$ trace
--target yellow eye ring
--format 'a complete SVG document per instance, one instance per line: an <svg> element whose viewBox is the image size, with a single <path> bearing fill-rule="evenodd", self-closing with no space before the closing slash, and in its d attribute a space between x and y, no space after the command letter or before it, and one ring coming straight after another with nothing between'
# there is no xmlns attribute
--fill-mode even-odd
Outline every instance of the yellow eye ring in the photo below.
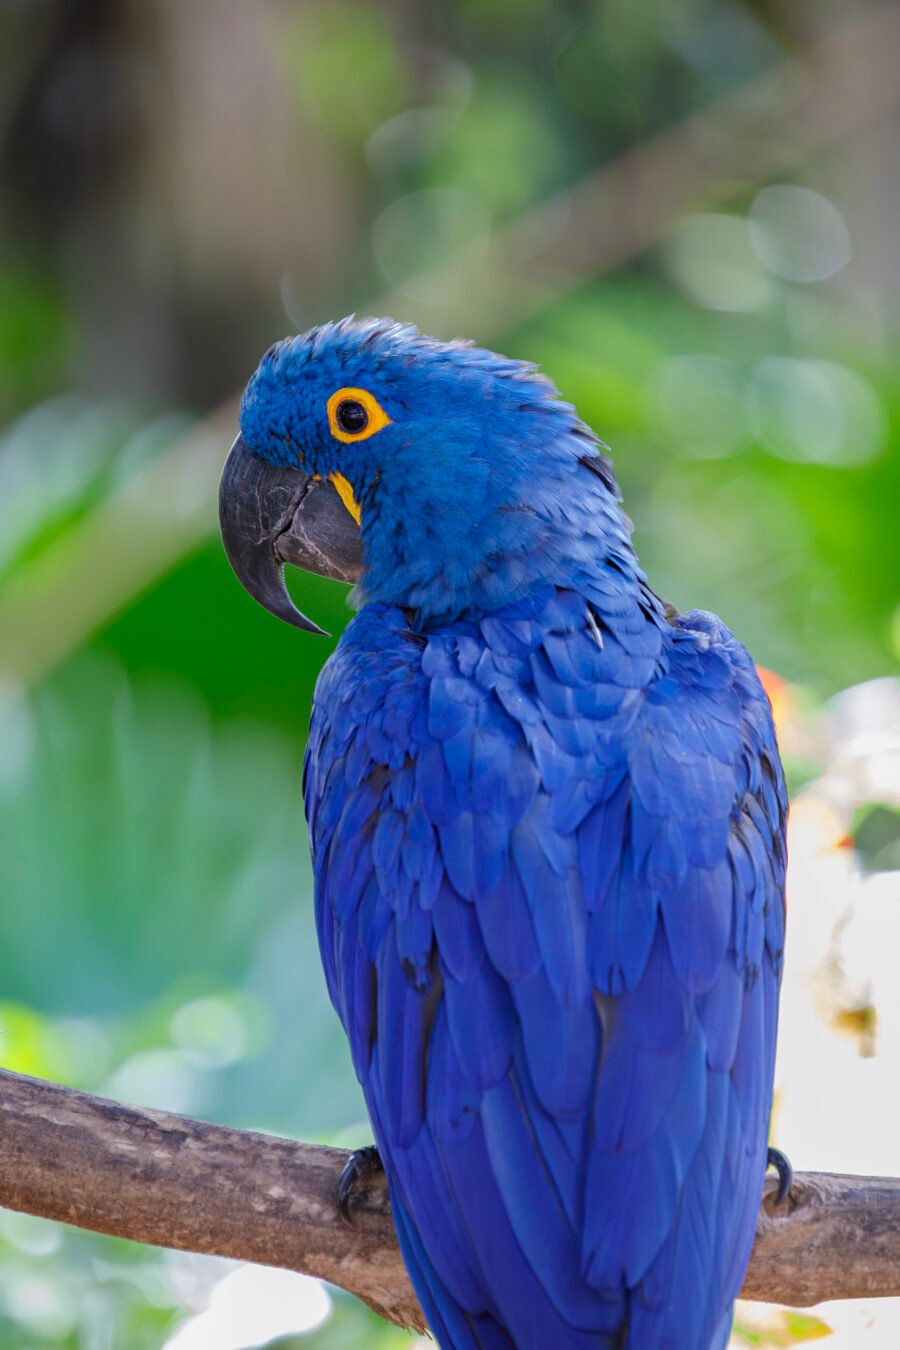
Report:
<svg viewBox="0 0 900 1350"><path fill-rule="evenodd" d="M328 400L327 409L330 429L333 436L344 443L351 443L366 440L392 421L371 393L363 389L355 387L344 387L332 394Z"/></svg>

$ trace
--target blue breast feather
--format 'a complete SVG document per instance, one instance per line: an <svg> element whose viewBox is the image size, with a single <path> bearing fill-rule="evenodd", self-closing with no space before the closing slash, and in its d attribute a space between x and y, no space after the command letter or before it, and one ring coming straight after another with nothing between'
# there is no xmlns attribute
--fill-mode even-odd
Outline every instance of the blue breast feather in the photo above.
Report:
<svg viewBox="0 0 900 1350"><path fill-rule="evenodd" d="M669 623L647 587L617 590L612 559L603 609L573 591L553 590L482 619L411 636L402 610L370 604L350 625L317 688L305 774L320 942L330 995L343 1023L389 1178L398 1236L419 1297L442 1346L533 1349L587 1347L700 1350L723 1344L753 1239L765 1162L784 929L785 795L768 703L747 653L715 616L695 611Z"/></svg>

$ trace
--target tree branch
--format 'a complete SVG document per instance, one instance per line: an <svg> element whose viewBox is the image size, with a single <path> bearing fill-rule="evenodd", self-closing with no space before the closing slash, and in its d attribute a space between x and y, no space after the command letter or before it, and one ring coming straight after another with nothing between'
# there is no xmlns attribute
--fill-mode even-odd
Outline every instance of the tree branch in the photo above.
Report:
<svg viewBox="0 0 900 1350"><path fill-rule="evenodd" d="M382 1178L376 1178L359 1200L351 1227L338 1214L333 1198L348 1152L124 1105L0 1070L0 1205L110 1235L161 1246L218 1255L297 1270L344 1287L390 1321L422 1330L425 1323L399 1255ZM900 1295L900 1180L813 1174L798 1175L787 1203L773 1210L770 1183L762 1206L756 1244L742 1295L746 1297L803 1306L829 1299Z"/></svg>
<svg viewBox="0 0 900 1350"><path fill-rule="evenodd" d="M276 1136L236 1130L180 1116L128 1106L31 1078L0 1070L0 1206L139 1242L278 1266L317 1276L347 1289L391 1321L423 1330L424 1322L396 1245L384 1187L374 1187L349 1226L334 1206L337 1181L350 1155L346 1151L291 1141Z"/></svg>

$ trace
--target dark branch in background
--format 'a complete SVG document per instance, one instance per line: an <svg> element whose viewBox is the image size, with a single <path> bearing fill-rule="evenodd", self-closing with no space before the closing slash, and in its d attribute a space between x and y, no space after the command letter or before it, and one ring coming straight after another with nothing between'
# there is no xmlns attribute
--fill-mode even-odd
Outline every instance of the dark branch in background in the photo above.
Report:
<svg viewBox="0 0 900 1350"><path fill-rule="evenodd" d="M124 1105L0 1070L0 1206L134 1241L288 1268L325 1279L351 1292L389 1320L422 1330L425 1322L399 1255L382 1177L378 1177L356 1205L352 1227L339 1216L335 1204L336 1186L349 1153ZM775 1182L767 1183L752 1260L742 1293L746 1297L804 1307L828 1299L900 1295L900 1180L799 1173L787 1201L776 1209L771 1203Z"/></svg>

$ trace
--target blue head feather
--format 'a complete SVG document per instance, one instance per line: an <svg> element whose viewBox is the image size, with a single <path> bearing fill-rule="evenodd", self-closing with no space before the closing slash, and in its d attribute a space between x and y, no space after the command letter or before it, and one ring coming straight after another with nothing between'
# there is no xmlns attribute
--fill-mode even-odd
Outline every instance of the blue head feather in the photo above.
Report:
<svg viewBox="0 0 900 1350"><path fill-rule="evenodd" d="M348 481L360 506L365 571L359 587L361 599L408 607L426 624L477 616L546 592L553 585L590 589L599 567L612 559L625 585L640 578L612 469L596 437L535 366L506 358L462 341L440 342L390 320L344 320L277 343L267 352L245 391L241 412L241 434L251 450L267 460L325 476L338 473ZM331 432L326 404L333 393L344 387L362 387L376 398L391 422L366 440L345 444Z"/></svg>

